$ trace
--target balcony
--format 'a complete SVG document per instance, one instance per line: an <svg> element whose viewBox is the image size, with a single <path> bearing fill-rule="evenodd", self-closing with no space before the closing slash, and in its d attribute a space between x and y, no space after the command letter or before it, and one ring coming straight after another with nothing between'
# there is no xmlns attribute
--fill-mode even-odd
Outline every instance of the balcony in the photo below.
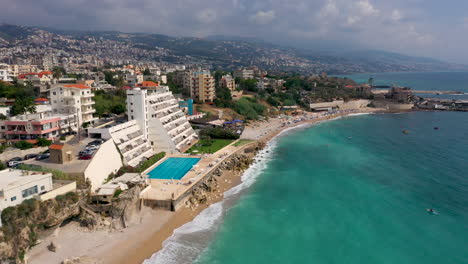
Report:
<svg viewBox="0 0 468 264"><path fill-rule="evenodd" d="M90 98L94 97L94 93L91 93L87 94L81 95L81 98Z"/></svg>
<svg viewBox="0 0 468 264"><path fill-rule="evenodd" d="M93 109L82 110L82 114L92 114L96 112L96 110L92 108Z"/></svg>

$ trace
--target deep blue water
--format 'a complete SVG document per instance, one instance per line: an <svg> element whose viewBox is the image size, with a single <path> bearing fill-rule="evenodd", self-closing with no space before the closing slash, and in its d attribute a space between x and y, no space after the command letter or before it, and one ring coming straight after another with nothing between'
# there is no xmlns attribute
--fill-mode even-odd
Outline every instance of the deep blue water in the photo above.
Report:
<svg viewBox="0 0 468 264"><path fill-rule="evenodd" d="M280 139L266 167L255 182L230 209L225 208L224 218L218 229L210 238L207 247L195 262L200 264L297 263L357 264L366 263L436 264L443 263L468 263L468 114L453 112L420 112L416 113L359 116L323 123L313 127L292 132ZM178 257L174 263L188 263L187 258L182 261L186 249L198 241L192 237L193 242L184 244L182 239L172 245L171 252ZM435 208L439 215L428 214L425 208ZM211 218L203 216L205 220L216 218L213 213ZM407 135L401 130L409 130Z"/></svg>

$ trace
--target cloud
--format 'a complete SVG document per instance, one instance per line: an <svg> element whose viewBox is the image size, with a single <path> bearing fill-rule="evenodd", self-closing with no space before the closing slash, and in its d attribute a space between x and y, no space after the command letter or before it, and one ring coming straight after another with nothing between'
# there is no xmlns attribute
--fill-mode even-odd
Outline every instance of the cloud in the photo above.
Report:
<svg viewBox="0 0 468 264"><path fill-rule="evenodd" d="M271 22L275 19L276 15L274 10L270 10L268 11L259 11L255 14L251 16L250 16L249 20L254 23L259 24L263 24L261 25L267 24Z"/></svg>
<svg viewBox="0 0 468 264"><path fill-rule="evenodd" d="M390 20L396 21L396 22L401 20L403 17L401 13L398 9L397 9L393 10L393 11L390 17L392 19Z"/></svg>
<svg viewBox="0 0 468 264"><path fill-rule="evenodd" d="M379 14L379 10L378 10L367 0L360 0L362 1L358 1L356 5L357 6L359 10L361 15L366 16L374 16Z"/></svg>
<svg viewBox="0 0 468 264"><path fill-rule="evenodd" d="M440 1L405 0L266 0L101 0L0 0L2 11L0 22L65 29L90 30L116 30L126 32L150 32L170 35L203 37L210 35L227 35L253 37L281 44L292 44L310 47L319 42L335 42L344 46L353 45L378 49L385 49L420 55L447 54L443 56L459 59L459 54L464 54L468 63L468 55L463 44L467 42L468 16L461 11L468 9L468 1L456 0L454 4L448 5ZM447 49L447 42L452 46Z"/></svg>

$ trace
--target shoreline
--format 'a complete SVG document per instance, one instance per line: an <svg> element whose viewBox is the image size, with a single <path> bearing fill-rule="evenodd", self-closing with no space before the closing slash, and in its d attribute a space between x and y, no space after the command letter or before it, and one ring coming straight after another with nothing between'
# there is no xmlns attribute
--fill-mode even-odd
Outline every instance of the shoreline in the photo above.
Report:
<svg viewBox="0 0 468 264"><path fill-rule="evenodd" d="M223 171L223 175L218 178L219 188L213 193L209 193L208 202L199 206L194 210L184 207L175 212L162 211L143 207L138 222L125 229L116 231L96 231L86 232L80 231L75 227L68 225L59 229L65 229L64 234L56 234L47 238L39 245L33 248L28 254L30 263L40 264L44 263L59 263L66 258L81 257L82 263L105 264L129 264L142 263L163 248L164 241L171 237L175 230L185 224L190 222L204 210L213 204L220 202L224 199L224 193L242 183L241 177L245 171ZM291 130L305 127L327 121L357 114L388 113L388 111L373 109L374 108L355 112L339 113L301 121L286 125L279 119L253 122L249 129L261 135L255 141L261 144L267 144L277 137ZM58 244L60 249L55 253L50 252L45 248L52 241L62 240ZM274 126L270 124L276 122ZM312 115L308 112L307 116Z"/></svg>

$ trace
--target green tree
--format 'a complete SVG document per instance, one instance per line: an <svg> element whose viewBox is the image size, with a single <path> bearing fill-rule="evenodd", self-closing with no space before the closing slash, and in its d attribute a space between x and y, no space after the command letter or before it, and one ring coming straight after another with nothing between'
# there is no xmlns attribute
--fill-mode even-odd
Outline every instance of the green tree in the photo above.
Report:
<svg viewBox="0 0 468 264"><path fill-rule="evenodd" d="M28 112L31 113L35 113L36 111L36 106L33 99L31 97L28 97L24 98L18 98L16 99L11 111L12 115L17 115L24 114Z"/></svg>
<svg viewBox="0 0 468 264"><path fill-rule="evenodd" d="M144 72L143 70L143 75L147 76L150 75L151 75L151 73L149 69L150 68L145 68Z"/></svg>
<svg viewBox="0 0 468 264"><path fill-rule="evenodd" d="M58 66L54 66L52 70L53 76L56 79L60 79L62 76L66 75L66 70L62 67Z"/></svg>
<svg viewBox="0 0 468 264"><path fill-rule="evenodd" d="M52 141L45 138L38 138L37 141L37 146L43 146L41 147L50 146L52 143Z"/></svg>

